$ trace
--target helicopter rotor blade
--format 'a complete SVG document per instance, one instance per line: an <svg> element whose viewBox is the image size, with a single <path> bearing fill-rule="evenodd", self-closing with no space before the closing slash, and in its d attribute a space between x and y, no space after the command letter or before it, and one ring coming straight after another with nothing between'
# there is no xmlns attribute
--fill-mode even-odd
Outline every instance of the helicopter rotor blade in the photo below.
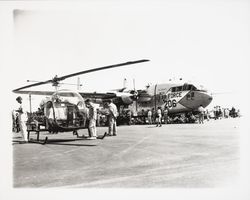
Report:
<svg viewBox="0 0 250 200"><path fill-rule="evenodd" d="M28 88L41 85L46 84L52 82L52 80L48 80L46 81L40 82L28 85L18 88L13 90L13 92Z"/></svg>
<svg viewBox="0 0 250 200"><path fill-rule="evenodd" d="M107 69L114 68L127 65L138 64L136 63L147 62L151 60L143 59L142 60L132 61L127 62L118 64L112 65L96 68L83 71L67 75L59 77L55 76L53 79L45 81L32 84L21 87L13 90L13 92L15 92L24 89L28 88L45 84L52 83L56 85L58 85L58 82L74 76L81 75L81 74L85 74L93 72Z"/></svg>
<svg viewBox="0 0 250 200"><path fill-rule="evenodd" d="M114 68L122 66L135 64L143 62L147 62L150 60L142 59L144 60L131 61L123 63L112 65L96 68L83 71L75 73L60 77L58 77L59 82L60 81L65 79L68 78L75 76L84 74L93 72L98 71L104 70L112 68Z"/></svg>

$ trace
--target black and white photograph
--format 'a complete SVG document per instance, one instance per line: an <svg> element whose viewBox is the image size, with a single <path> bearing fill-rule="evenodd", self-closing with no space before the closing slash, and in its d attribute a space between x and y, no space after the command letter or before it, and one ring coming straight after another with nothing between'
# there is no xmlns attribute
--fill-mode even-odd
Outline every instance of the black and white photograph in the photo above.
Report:
<svg viewBox="0 0 250 200"><path fill-rule="evenodd" d="M2 107L1 118L2 140L1 151L3 163L0 169L2 174L0 199L10 199L91 198L128 199L132 198L215 199L248 199L250 194L247 189L249 185L249 115L250 19L250 2L246 0L145 0L125 1L105 0L59 1L0 1L0 39L1 101Z"/></svg>

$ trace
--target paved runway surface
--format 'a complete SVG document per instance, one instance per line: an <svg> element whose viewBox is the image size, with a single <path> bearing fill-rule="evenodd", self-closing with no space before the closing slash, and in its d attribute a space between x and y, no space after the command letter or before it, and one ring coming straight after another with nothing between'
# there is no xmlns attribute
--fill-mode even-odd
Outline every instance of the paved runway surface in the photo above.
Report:
<svg viewBox="0 0 250 200"><path fill-rule="evenodd" d="M88 188L92 187L97 188L160 188L164 187L185 188L190 188L219 187L230 186L238 180L239 174L240 152L239 119L224 119L220 120L212 120L203 124L178 124L164 125L159 128L152 125L118 126L118 136L114 137L107 137L103 140L83 140L78 139L71 133L60 133L55 135L43 133L41 138L48 136L50 140L57 140L57 142L44 145L28 143L29 144L20 144L17 142L21 139L17 133L13 135L13 186L17 187L34 188L39 187ZM98 128L98 134L103 134L107 129L107 127ZM79 135L87 133L86 130L82 130Z"/></svg>

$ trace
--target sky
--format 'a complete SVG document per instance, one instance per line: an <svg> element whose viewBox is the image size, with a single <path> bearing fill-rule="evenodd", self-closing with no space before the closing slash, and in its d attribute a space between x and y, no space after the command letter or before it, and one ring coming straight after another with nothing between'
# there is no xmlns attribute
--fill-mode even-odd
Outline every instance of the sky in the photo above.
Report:
<svg viewBox="0 0 250 200"><path fill-rule="evenodd" d="M171 78L181 78L203 85L211 92L220 94L214 96L214 100L210 106L223 104L227 107L235 106L242 107L239 103L239 96L242 96L242 88L247 84L250 48L249 17L249 6L247 1L130 1L111 1L83 1L84 3L67 6L56 4L58 6L17 6L12 10L13 56L11 68L19 76L14 76L15 80L9 84L11 90L27 84L26 80L45 81L56 75L60 76L89 69L134 60L149 59L150 62L88 74L80 76L84 91L96 91L100 92L122 87L124 78L128 79L128 85L132 90L134 78L137 89L143 89L149 83L166 83ZM50 86L40 86L33 89L54 89ZM68 83L76 83L77 77L64 81ZM77 86L63 87L74 89Z"/></svg>

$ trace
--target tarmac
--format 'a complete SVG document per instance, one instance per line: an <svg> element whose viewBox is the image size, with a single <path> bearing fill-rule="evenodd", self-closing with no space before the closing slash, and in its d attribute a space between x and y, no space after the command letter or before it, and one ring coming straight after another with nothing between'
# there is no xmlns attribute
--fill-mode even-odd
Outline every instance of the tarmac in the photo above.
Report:
<svg viewBox="0 0 250 200"><path fill-rule="evenodd" d="M71 132L54 134L45 133L41 133L41 139L48 137L48 143L45 145L30 143L22 144L18 142L21 140L20 134L13 132L13 187L18 188L208 188L227 187L236 183L239 179L240 161L240 133L239 131L240 119L226 119L205 121L204 124L165 124L161 127L155 127L155 125L144 125L118 126L118 135L96 140L77 139ZM107 130L107 127L98 127L97 131L100 136ZM79 135L87 134L87 130L80 130ZM30 136L35 139L36 135L34 133Z"/></svg>

